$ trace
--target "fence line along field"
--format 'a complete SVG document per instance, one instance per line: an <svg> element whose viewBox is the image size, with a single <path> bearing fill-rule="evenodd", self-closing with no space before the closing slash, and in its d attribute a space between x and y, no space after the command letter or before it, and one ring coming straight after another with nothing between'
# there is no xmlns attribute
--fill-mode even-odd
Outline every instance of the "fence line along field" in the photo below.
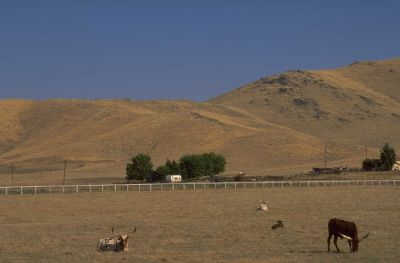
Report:
<svg viewBox="0 0 400 263"><path fill-rule="evenodd" d="M400 180L309 180L287 181L262 181L240 182L195 182L173 183L154 183L132 184L111 184L67 185L54 185L16 186L0 187L0 195L20 195L55 194L64 194L88 192L133 192L131 191L141 192L191 190L208 190L212 189L217 190L257 188L294 187L352 187L360 187L400 186Z"/></svg>
<svg viewBox="0 0 400 263"><path fill-rule="evenodd" d="M0 258L2 262L108 262L113 261L124 262L396 262L400 256L400 229L398 225L400 217L400 190L398 186L373 187L266 188L208 191L182 191L85 193L68 195L48 195L0 196L0 218L1 230ZM370 231L368 239L361 242L358 253L349 253L347 242L339 239L338 243L343 253L327 252L328 220L334 217L351 220L357 223L360 236ZM129 251L118 253L111 252L103 253L96 251L96 244L99 238L110 236L112 225L119 232L125 232L137 226L137 232L129 241ZM256 210L260 198L268 204L268 211L260 211ZM272 224L279 220L283 220L284 228L271 229Z"/></svg>

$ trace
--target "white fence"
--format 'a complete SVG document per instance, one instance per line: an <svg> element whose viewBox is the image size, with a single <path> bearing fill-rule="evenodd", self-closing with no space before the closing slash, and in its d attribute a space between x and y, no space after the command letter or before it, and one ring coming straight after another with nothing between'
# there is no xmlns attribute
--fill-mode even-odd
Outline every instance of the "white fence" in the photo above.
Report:
<svg viewBox="0 0 400 263"><path fill-rule="evenodd" d="M400 180L330 180L316 181L313 180L309 181L272 181L236 182L204 182L182 183L164 183L142 184L109 184L87 185L58 185L36 186L16 186L0 187L0 195L26 195L30 194L34 195L41 194L61 194L87 192L134 192L168 191L183 190L220 189L242 189L288 187L316 187L353 186L357 187L376 186L400 186Z"/></svg>

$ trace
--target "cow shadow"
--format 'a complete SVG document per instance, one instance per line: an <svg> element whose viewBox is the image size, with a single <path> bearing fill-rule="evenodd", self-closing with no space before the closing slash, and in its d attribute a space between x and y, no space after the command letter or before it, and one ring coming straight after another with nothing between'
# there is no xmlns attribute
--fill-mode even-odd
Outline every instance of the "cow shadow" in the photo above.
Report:
<svg viewBox="0 0 400 263"><path fill-rule="evenodd" d="M329 252L326 250L302 250L298 251L290 251L291 253L302 254L321 254L338 253L344 253L342 252L333 251Z"/></svg>

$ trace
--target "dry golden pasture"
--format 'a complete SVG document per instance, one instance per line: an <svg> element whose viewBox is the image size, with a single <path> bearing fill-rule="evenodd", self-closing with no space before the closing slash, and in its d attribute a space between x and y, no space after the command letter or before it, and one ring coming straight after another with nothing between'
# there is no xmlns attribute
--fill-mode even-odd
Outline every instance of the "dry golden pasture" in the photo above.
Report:
<svg viewBox="0 0 400 263"><path fill-rule="evenodd" d="M386 186L388 187L329 187L222 190L212 190L149 192L86 193L59 195L17 196L0 196L0 262L218 262L397 262L400 257L400 202L400 187ZM339 246L344 253L327 252L327 223L330 217L336 217L353 220L358 224L360 236L370 231L370 237L361 243L359 253L349 253L347 242L339 240ZM105 253L96 252L96 243L99 238L110 236L112 224L121 232L127 231L134 224L138 231L130 241L128 252L120 253L109 252ZM270 210L266 212L256 211L258 199L266 201ZM271 230L271 224L280 219L284 222L284 229Z"/></svg>

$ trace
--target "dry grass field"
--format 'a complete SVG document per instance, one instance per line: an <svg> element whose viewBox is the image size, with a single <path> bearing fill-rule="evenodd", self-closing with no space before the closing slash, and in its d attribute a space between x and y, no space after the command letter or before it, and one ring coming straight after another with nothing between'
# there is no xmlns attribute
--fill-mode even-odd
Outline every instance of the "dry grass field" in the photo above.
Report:
<svg viewBox="0 0 400 263"><path fill-rule="evenodd" d="M314 187L310 188L257 189L237 190L208 190L167 192L125 193L87 193L63 195L17 196L0 196L0 243L0 262L266 262L398 262L400 255L400 229L397 225L400 221L400 192L398 187ZM331 216L353 220L358 224L360 235L370 232L369 238L361 243L359 253L349 253L347 242L339 240L339 246L343 253L327 252L327 223ZM133 224L138 228L136 235L130 240L129 251L124 253L104 253L96 252L96 243L99 238L110 236L112 224L121 232L128 231ZM266 201L271 209L267 212L256 211L258 199ZM271 230L271 224L280 219L284 222L284 229Z"/></svg>

